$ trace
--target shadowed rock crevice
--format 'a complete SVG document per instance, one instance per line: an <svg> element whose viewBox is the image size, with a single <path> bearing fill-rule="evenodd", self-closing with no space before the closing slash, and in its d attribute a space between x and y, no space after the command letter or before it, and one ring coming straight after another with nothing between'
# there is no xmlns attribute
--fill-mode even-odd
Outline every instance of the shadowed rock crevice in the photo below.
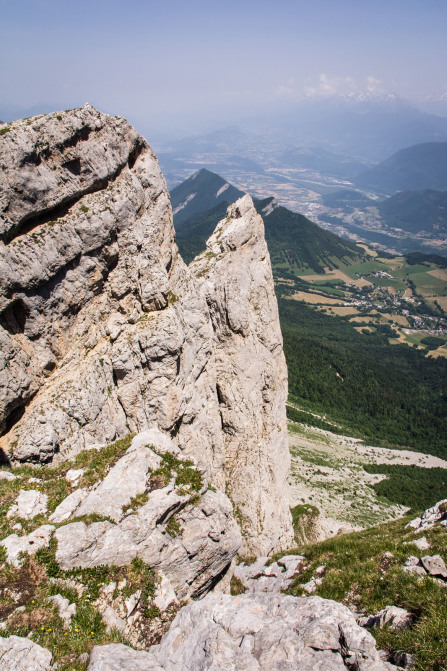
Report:
<svg viewBox="0 0 447 671"><path fill-rule="evenodd" d="M209 592L211 592L217 585L223 581L225 577L229 574L232 568L232 563L230 562L217 574L213 577L192 594L191 598L195 600L195 599L199 599Z"/></svg>
<svg viewBox="0 0 447 671"><path fill-rule="evenodd" d="M15 335L20 333L24 333L26 322L29 312L29 311L23 299L18 298L9 304L0 314L0 325L11 335Z"/></svg>
<svg viewBox="0 0 447 671"><path fill-rule="evenodd" d="M0 433L1 436L7 433L18 423L25 413L26 405L31 399L24 399L23 405L18 405L9 411L4 420Z"/></svg>

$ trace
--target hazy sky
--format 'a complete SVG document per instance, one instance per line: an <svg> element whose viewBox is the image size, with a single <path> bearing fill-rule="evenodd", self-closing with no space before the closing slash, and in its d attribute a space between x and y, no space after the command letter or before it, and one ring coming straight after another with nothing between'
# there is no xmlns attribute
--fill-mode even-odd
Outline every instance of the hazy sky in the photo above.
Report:
<svg viewBox="0 0 447 671"><path fill-rule="evenodd" d="M163 0L57 0L0 0L0 104L29 107L41 103L61 108L78 106L87 101L104 111L126 115L136 126L171 127L193 119L210 127L228 117L304 96L314 96L361 91L393 92L405 98L441 94L447 90L447 0L237 0Z"/></svg>

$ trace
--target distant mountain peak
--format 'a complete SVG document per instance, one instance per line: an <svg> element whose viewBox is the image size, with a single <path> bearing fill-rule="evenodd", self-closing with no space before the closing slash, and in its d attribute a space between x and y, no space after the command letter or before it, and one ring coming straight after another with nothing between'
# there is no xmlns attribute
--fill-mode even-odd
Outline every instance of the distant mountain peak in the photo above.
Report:
<svg viewBox="0 0 447 671"><path fill-rule="evenodd" d="M219 175L203 167L171 191L171 201L174 214L176 218L176 226L178 227L182 222L199 213L217 206L222 203L229 204L239 199L244 193L230 184L223 178Z"/></svg>

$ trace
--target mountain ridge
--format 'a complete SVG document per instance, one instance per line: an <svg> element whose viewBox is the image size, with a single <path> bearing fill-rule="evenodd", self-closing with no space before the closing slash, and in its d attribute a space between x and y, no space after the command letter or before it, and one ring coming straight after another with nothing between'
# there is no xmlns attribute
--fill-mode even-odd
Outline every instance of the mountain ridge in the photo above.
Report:
<svg viewBox="0 0 447 671"><path fill-rule="evenodd" d="M264 219L265 233L274 266L283 266L284 270L305 265L317 273L322 273L327 266L331 267L343 258L358 259L365 254L357 245L321 228L302 215L295 213L280 205L272 196L262 200L254 200L257 211ZM193 176L184 181L180 186L172 190L171 195L174 212L182 198L188 198L190 194L197 191L195 198L195 213L188 217L174 214L174 224L176 231L176 238L180 251L188 262L204 249L205 242L217 223L225 214L226 207L230 204L225 199L225 193L231 193L230 187L223 193L221 203L210 209L206 208L210 200L209 191L220 184L220 188L228 182L214 173L204 169L198 173L201 177L201 191L196 190L197 178Z"/></svg>
<svg viewBox="0 0 447 671"><path fill-rule="evenodd" d="M412 145L395 153L376 166L358 175L354 182L360 186L382 190L387 193L391 194L395 191L408 190L423 190L430 189L443 191L447 189L447 142L431 142Z"/></svg>

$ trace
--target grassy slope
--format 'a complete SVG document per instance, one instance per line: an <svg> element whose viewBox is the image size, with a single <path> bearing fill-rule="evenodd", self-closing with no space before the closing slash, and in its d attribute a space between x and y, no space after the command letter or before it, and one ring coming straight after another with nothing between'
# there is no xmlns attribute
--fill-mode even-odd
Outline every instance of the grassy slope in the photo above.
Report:
<svg viewBox="0 0 447 671"><path fill-rule="evenodd" d="M390 604L407 609L414 615L415 621L412 627L399 632L393 632L388 628L374 628L370 631L376 638L378 647L393 652L399 650L413 654L415 658L414 671L447 671L447 609L446 588L428 577L419 580L416 576L403 572L402 567L407 557L440 554L446 560L446 529L439 526L423 532L430 543L430 550L421 551L415 546L407 543L417 537L412 530L406 530L405 525L411 518L407 517L395 522L388 523L359 532L337 536L320 543L298 547L294 553L304 555L308 563L306 570L296 578L288 593L295 595L306 594L301 586L310 579L318 566L325 565L326 571L322 585L317 588L317 595L342 602L368 614L373 614ZM390 552L392 557L384 556Z"/></svg>
<svg viewBox="0 0 447 671"><path fill-rule="evenodd" d="M322 273L325 267L335 268L361 259L364 255L363 250L353 243L319 227L304 216L293 212L281 206L276 208L268 215L264 216L265 234L274 269L279 275L282 269L293 273L297 273L304 269L310 269L316 273ZM262 211L269 199L260 202L256 204L258 211Z"/></svg>

